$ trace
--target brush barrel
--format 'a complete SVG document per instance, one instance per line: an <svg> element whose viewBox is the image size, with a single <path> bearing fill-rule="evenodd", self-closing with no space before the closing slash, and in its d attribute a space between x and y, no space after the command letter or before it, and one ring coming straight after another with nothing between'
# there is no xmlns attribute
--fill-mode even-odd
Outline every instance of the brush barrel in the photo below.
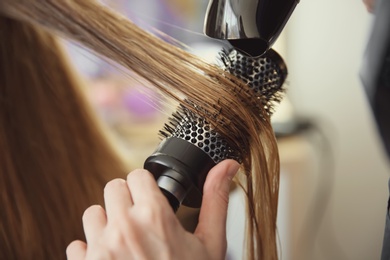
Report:
<svg viewBox="0 0 390 260"><path fill-rule="evenodd" d="M158 185L167 198L175 212L181 204L190 207L197 208L201 207L203 186L208 172L218 163L226 159L232 159L242 162L242 155L235 149L217 132L213 129L210 123L199 115L191 111L181 104L160 133L164 138L153 154L147 158L144 164L144 168L151 172L157 180ZM221 52L221 60L226 71L241 79L258 99L265 110L271 115L271 102L280 100L278 94L287 75L287 69L281 57L271 49L263 56L255 58L244 55L233 49L229 52ZM199 104L194 104L186 99L187 104L197 109L202 109Z"/></svg>

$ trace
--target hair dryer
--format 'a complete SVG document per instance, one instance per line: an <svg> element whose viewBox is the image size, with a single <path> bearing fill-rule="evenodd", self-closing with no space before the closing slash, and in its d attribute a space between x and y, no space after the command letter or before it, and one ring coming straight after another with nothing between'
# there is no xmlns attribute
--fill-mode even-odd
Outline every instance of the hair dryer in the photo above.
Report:
<svg viewBox="0 0 390 260"><path fill-rule="evenodd" d="M212 38L228 40L232 46L241 51L252 56L257 56L261 55L269 49L279 36L289 18L299 1L300 0L210 0L205 19L205 34Z"/></svg>

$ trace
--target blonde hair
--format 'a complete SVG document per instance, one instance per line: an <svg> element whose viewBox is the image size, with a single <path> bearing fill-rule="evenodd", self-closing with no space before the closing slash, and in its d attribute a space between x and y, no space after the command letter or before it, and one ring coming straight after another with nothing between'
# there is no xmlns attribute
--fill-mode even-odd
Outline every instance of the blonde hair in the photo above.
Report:
<svg viewBox="0 0 390 260"><path fill-rule="evenodd" d="M246 193L248 209L247 234L248 259L277 259L276 226L279 180L279 158L277 145L271 125L269 112L262 105L265 100L258 100L249 88L240 81L217 67L206 63L185 51L169 44L142 30L125 18L94 1L58 0L45 1L33 0L3 0L0 10L11 16L40 26L77 41L86 47L147 79L155 88L167 96L180 102L189 109L205 117L222 136L236 149L244 155L243 166L243 186ZM200 111L183 101L183 97L202 107Z"/></svg>

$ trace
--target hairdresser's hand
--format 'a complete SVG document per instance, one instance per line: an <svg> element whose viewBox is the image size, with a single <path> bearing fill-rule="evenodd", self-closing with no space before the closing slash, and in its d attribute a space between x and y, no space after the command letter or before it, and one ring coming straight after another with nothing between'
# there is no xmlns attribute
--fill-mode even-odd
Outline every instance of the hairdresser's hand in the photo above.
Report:
<svg viewBox="0 0 390 260"><path fill-rule="evenodd" d="M104 195L106 210L99 206L93 206L87 209L83 216L83 222L87 243L80 241L73 241L68 247L66 251L69 260L90 259L159 259L224 259L227 245L226 238L226 221L230 184L239 167L238 163L232 160L226 160L213 168L208 175L204 188L203 200L199 218L199 223L194 234L189 233L182 227L164 196L160 191L154 179L150 173L144 170L135 170L128 175L127 180L115 179L107 184L104 191Z"/></svg>
<svg viewBox="0 0 390 260"><path fill-rule="evenodd" d="M363 0L363 2L365 5L368 12L373 13L376 0Z"/></svg>

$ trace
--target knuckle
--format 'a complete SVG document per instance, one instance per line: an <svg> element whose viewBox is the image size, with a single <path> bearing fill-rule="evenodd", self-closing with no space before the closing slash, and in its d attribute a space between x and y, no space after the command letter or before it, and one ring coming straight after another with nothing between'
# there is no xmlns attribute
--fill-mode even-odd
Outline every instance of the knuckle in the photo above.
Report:
<svg viewBox="0 0 390 260"><path fill-rule="evenodd" d="M179 223L171 208L168 206L164 207L165 204L160 203L157 199L155 203L151 204L138 209L135 216L142 225L148 226L152 226L157 227L162 230L166 230L176 226Z"/></svg>
<svg viewBox="0 0 390 260"><path fill-rule="evenodd" d="M115 251L115 249L119 249L126 245L127 243L128 238L126 238L123 232L119 229L117 229L113 230L115 231L111 230L110 235L108 241L108 246L111 250Z"/></svg>
<svg viewBox="0 0 390 260"><path fill-rule="evenodd" d="M133 248L139 241L140 239L140 235L142 235L143 234L139 232L135 226L133 228L131 225L127 225L124 223L120 224L122 225L117 225L109 227L109 232L107 236L107 238L105 242L105 245L110 252L119 252L124 250L126 251Z"/></svg>
<svg viewBox="0 0 390 260"><path fill-rule="evenodd" d="M224 205L228 205L229 201L229 194L227 194L227 193L220 190L219 189L216 193L218 197L223 204Z"/></svg>
<svg viewBox="0 0 390 260"><path fill-rule="evenodd" d="M152 207L150 204L149 206L145 206L138 209L137 213L139 217L139 218L142 222L147 224L150 223L157 223L157 222L161 217L160 218L161 210L157 208L159 207Z"/></svg>
<svg viewBox="0 0 390 260"><path fill-rule="evenodd" d="M210 189L209 194L203 194L210 200L212 200L212 204L219 208L223 210L227 210L229 201L229 194L226 192L220 189L216 188L216 189L211 190Z"/></svg>
<svg viewBox="0 0 390 260"><path fill-rule="evenodd" d="M215 204L217 204L224 208L226 207L226 209L229 202L229 183L230 183L227 179L223 181L208 187L204 191L204 197L206 197L210 200L213 200Z"/></svg>

